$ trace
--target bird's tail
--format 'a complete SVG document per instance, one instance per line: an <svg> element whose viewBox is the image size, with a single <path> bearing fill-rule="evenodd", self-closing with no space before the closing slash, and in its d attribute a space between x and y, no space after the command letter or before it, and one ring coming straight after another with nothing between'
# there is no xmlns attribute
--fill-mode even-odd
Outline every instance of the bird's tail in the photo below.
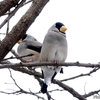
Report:
<svg viewBox="0 0 100 100"><path fill-rule="evenodd" d="M41 91L43 94L47 92L47 87L48 87L44 82L43 85L41 89Z"/></svg>

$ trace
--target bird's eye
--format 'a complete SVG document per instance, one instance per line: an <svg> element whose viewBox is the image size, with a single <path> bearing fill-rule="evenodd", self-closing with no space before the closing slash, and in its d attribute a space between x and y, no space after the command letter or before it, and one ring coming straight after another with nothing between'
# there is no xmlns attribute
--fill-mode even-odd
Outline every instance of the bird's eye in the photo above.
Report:
<svg viewBox="0 0 100 100"><path fill-rule="evenodd" d="M33 39L36 41L37 41L35 38Z"/></svg>

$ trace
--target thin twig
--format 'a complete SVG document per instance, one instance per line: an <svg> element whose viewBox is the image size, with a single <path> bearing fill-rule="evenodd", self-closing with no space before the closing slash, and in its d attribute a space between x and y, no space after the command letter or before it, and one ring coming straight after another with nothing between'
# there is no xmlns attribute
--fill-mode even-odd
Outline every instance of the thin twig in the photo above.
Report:
<svg viewBox="0 0 100 100"><path fill-rule="evenodd" d="M7 24L6 35L8 34L9 30L9 21L11 20L8 20ZM7 12L9 12L8 17L10 13L10 10Z"/></svg>
<svg viewBox="0 0 100 100"><path fill-rule="evenodd" d="M86 89L85 89L87 82L84 84L84 92L86 95Z"/></svg>
<svg viewBox="0 0 100 100"><path fill-rule="evenodd" d="M12 76L11 70L9 69L11 79L13 80L15 85L21 90L23 89L17 84L15 80Z"/></svg>
<svg viewBox="0 0 100 100"><path fill-rule="evenodd" d="M93 96L91 95L98 94L100 92L100 88L99 90L94 91L87 93L89 94L85 94L82 96L86 98L91 96Z"/></svg>
<svg viewBox="0 0 100 100"><path fill-rule="evenodd" d="M16 51L12 49L11 52L14 56L22 62L27 62L23 59L18 57L20 56L15 52Z"/></svg>
<svg viewBox="0 0 100 100"><path fill-rule="evenodd" d="M54 83L61 87L65 90L72 94L72 95L80 100L86 100L86 98L85 97L81 95L76 91L72 88L65 84L60 82L59 80L53 80L53 84Z"/></svg>
<svg viewBox="0 0 100 100"><path fill-rule="evenodd" d="M19 90L11 93L3 92L1 93L12 94L22 94L22 93L34 95L35 96L39 99L45 100L43 97L39 96L31 91L30 89L28 93L28 91L26 91L19 86L13 77L10 69L9 70L11 79L12 79L14 83L17 87Z"/></svg>
<svg viewBox="0 0 100 100"><path fill-rule="evenodd" d="M2 24L1 22L0 29L13 17L18 10L19 8L23 6L23 3L27 0L22 0L17 6L9 15L3 22Z"/></svg>
<svg viewBox="0 0 100 100"><path fill-rule="evenodd" d="M100 68L95 68L89 72L85 74L81 74L67 79L59 80L62 82L67 81L81 77L85 76L89 76L93 73L100 69Z"/></svg>
<svg viewBox="0 0 100 100"><path fill-rule="evenodd" d="M33 56L35 54L29 54L27 55L16 57L11 56L11 57L3 59L3 61L11 59L16 59L17 58L18 59L26 57Z"/></svg>
<svg viewBox="0 0 100 100"><path fill-rule="evenodd" d="M50 96L49 92L46 93L48 100L56 100L54 99L53 99L51 95Z"/></svg>
<svg viewBox="0 0 100 100"><path fill-rule="evenodd" d="M33 1L31 0L28 1L23 3L24 4L20 7L22 7L31 2ZM4 16L12 13L10 12L6 12L6 13L1 16Z"/></svg>
<svg viewBox="0 0 100 100"><path fill-rule="evenodd" d="M0 35L7 35L4 33L0 33Z"/></svg>

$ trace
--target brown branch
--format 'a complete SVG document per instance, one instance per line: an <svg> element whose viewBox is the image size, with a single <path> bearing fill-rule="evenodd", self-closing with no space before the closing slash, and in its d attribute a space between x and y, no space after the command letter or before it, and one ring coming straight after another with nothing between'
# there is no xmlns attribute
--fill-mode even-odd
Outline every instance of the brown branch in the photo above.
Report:
<svg viewBox="0 0 100 100"><path fill-rule="evenodd" d="M2 0L4 1L0 2L0 16L1 16L11 9L11 8L16 6L20 0Z"/></svg>
<svg viewBox="0 0 100 100"><path fill-rule="evenodd" d="M11 13L8 13L9 16L0 24L0 30L11 18L12 17L13 17L18 10L19 8L23 6L23 3L27 0L22 0L17 6Z"/></svg>
<svg viewBox="0 0 100 100"><path fill-rule="evenodd" d="M64 84L57 80L53 80L53 84L54 83L58 85L63 88L63 89L68 91L70 93L75 97L79 99L80 100L86 100L84 96L81 95L72 88Z"/></svg>
<svg viewBox="0 0 100 100"><path fill-rule="evenodd" d="M15 63L11 64L13 63L9 64L4 64L0 65L0 69L5 68L11 68L18 67L16 68L25 67L36 67L34 68L41 66L48 66L46 65L53 66L63 66L70 67L68 66L72 67L71 66L77 67L75 66L80 67L93 68L100 68L100 64L99 63L97 64L83 63L81 63L77 62L79 63L75 62L71 62L63 63L59 63L45 62L37 62L39 63L35 62L30 62L32 63ZM94 70L93 69L93 71L94 71ZM91 73L91 72L90 71L90 73Z"/></svg>
<svg viewBox="0 0 100 100"><path fill-rule="evenodd" d="M60 81L56 80L53 80L53 83L58 85L64 89L65 90L72 94L72 95L80 100L87 100L85 98L90 96L100 91L100 90L88 93L89 94L81 95L72 88L67 85L66 85ZM20 72L29 74L30 75L34 75L39 81L41 85L43 81L38 78L42 78L42 75L38 72L27 70L29 69L21 68L13 67L12 69L16 71L20 71ZM91 74L93 71L90 71ZM25 93L22 91L21 91L21 92Z"/></svg>
<svg viewBox="0 0 100 100"><path fill-rule="evenodd" d="M15 44L26 32L29 27L34 21L39 14L42 10L43 8L49 0L34 0L34 1L29 9L26 13L19 21L13 28L9 33L2 41L0 44L0 61L3 59L12 48Z"/></svg>
<svg viewBox="0 0 100 100"><path fill-rule="evenodd" d="M54 79L53 83L58 85L64 89L65 90L71 93L72 95L80 100L87 100L77 92L72 88L64 84L59 81ZM33 75L39 78L42 78L42 76L39 72L35 72L34 70L34 72L30 71L25 70L27 69L22 69L12 68L15 70L19 71L19 70L24 73L28 73L29 75Z"/></svg>

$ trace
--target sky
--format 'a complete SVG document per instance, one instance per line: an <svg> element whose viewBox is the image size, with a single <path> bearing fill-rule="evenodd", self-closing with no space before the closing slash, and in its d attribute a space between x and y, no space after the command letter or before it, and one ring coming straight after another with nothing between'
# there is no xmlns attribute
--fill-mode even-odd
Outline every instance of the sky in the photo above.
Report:
<svg viewBox="0 0 100 100"><path fill-rule="evenodd" d="M39 41L42 43L45 35L50 27L56 22L62 22L67 28L66 34L68 43L68 56L66 60L66 62L74 62L78 61L84 63L96 63L100 62L100 47L99 45L100 41L99 36L100 38L100 27L99 29L100 23L100 13L99 15L100 9L100 5L99 0L50 0L46 6L44 8L40 14L36 19L35 21L28 30L27 33L33 36ZM100 71L96 71L98 72L91 75L93 76L89 76L76 79L75 80L67 81L66 84L73 88L78 92L81 94L87 93L91 91L100 89L99 83L100 84L99 78L100 72ZM13 71L12 72L12 73L19 85L26 89L32 88L32 91L35 91L33 88L34 80L33 76L31 76ZM63 75L59 74L57 75L56 79L62 79L77 75L82 73L86 73L93 69L86 68L72 67L67 67L69 68L64 68L64 73ZM0 70L0 90L15 89L17 88L13 85L9 84L5 84L5 82L8 83L13 83L10 77L9 72L8 70L2 69L4 70ZM3 100L7 100L8 98L11 100L15 99L16 100L22 98L20 99L29 100L36 100L38 99L30 95L20 95L18 96L14 95L10 95L0 94L0 96ZM10 30L11 30L13 26L17 23L20 18L27 10L30 5L30 3L23 8L20 9L10 21ZM55 96L56 91L55 93L51 93L56 100L60 100L60 98L65 97L65 99L78 100L69 93L67 92L57 92L57 96ZM49 87L50 91L51 90L58 87L53 84L52 83ZM1 32L5 33L6 24L0 31ZM18 44L16 44L13 48L16 52L17 48ZM87 98L87 100L95 100L92 95L92 97ZM0 22L2 22L5 17L0 17ZM36 91L39 91L41 87L37 87ZM2 35L0 35L0 38L2 39L5 37ZM8 56L9 58L12 54L10 52ZM18 61L12 60L13 62L17 62ZM37 81L35 81L35 84L38 84ZM84 89L84 85L85 87L85 92ZM25 79L22 78L25 77Z"/></svg>

